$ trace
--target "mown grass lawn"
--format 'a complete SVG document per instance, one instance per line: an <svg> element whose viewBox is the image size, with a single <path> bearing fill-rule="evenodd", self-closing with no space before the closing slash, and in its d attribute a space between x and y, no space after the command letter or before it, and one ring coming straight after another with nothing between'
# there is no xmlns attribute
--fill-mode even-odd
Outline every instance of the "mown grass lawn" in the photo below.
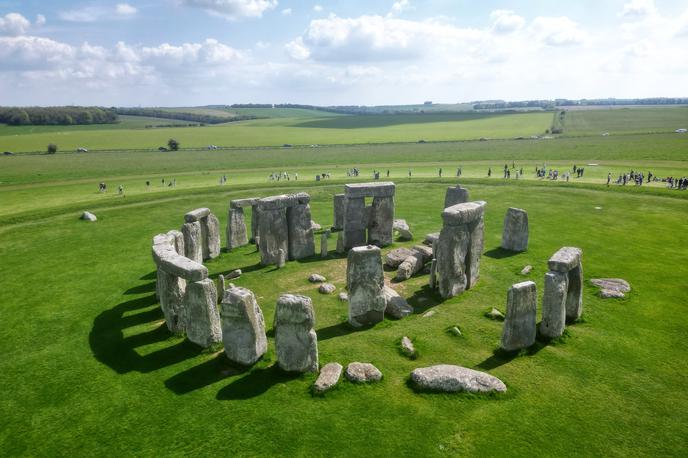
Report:
<svg viewBox="0 0 688 458"><path fill-rule="evenodd" d="M81 222L74 210L4 225L0 234L0 318L4 324L0 344L0 383L5 389L0 400L0 445L6 455L151 455L210 454L227 455L430 456L452 454L491 455L687 455L688 414L686 349L686 259L688 206L684 199L640 193L514 183L508 185L478 182L469 185L472 198L487 200L485 250L478 287L444 303L426 290L427 276L421 275L397 286L417 310L403 321L385 321L372 329L354 333L346 324L346 307L333 296L321 296L307 280L309 273L324 273L340 290L344 286L345 260L337 257L290 262L285 269L260 268L254 247L244 247L207 264L212 276L239 267L246 273L234 283L254 289L270 329L277 295L286 291L307 294L314 299L321 362L370 361L382 370L385 379L377 385L355 386L345 381L321 399L309 394L315 376L289 377L276 370L272 334L268 355L254 367L239 373L218 353L202 352L181 337L168 335L154 295L154 266L149 253L152 235L180 226L186 210L208 205L225 224L229 199L297 189L260 183L175 193L174 197L152 194L98 208L96 224ZM488 307L504 308L508 286L525 278L517 273L527 264L535 266L530 276L541 290L548 256L565 244L582 247L585 277L624 277L634 288L626 300L601 300L586 281L584 320L568 328L566 339L554 345L538 345L530 352L511 359L495 353L502 325L482 316ZM440 363L457 364L488 371L508 385L507 395L493 397L417 394L406 384L412 368ZM407 220L418 239L438 228L446 183L421 178L416 182L397 181L397 215ZM529 251L505 258L498 250L504 212L512 205L529 211L531 233ZM311 193L314 219L325 225L332 222L331 198L342 186L308 182L298 188ZM413 338L421 356L413 362L400 355L397 344L403 334ZM464 337L451 336L446 328L459 325ZM426 318L421 315L432 308L436 314Z"/></svg>

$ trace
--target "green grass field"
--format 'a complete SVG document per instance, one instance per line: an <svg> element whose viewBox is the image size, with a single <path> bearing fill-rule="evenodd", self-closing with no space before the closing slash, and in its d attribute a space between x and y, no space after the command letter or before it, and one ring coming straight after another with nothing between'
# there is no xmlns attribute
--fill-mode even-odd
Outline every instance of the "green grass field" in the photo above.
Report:
<svg viewBox="0 0 688 458"><path fill-rule="evenodd" d="M504 140L307 147L154 152L134 151L0 157L0 318L3 324L0 366L0 448L5 456L157 456L180 455L281 456L523 456L685 456L688 452L687 343L686 304L688 191L669 190L665 185L605 187L606 175L634 169L663 176L688 176L688 136L669 133L621 133L617 135L565 136L550 140ZM371 329L356 332L346 325L347 307L335 295L323 296L306 278L312 273L323 273L340 291L345 287L346 259L335 254L287 263L286 268L260 267L254 246L246 246L207 263L211 278L240 267L245 273L233 283L254 290L270 331L277 297L285 291L313 297L320 362L372 361L385 374L380 384L359 387L344 380L323 398L310 395L315 375L291 376L276 369L273 333L268 332L269 351L258 364L242 371L228 363L222 352L203 351L167 330L155 295L155 269L149 249L154 234L181 227L185 211L207 205L221 220L222 244L230 199L302 191L310 193L313 219L326 227L332 223L332 196L347 184L346 168L360 167L359 181L370 181L373 170L380 170L397 184L396 216L408 220L416 240L396 243L387 249L416 244L428 233L440 230L444 192L460 166L472 199L487 201L481 277L477 287L445 302L427 289L427 273L394 285L416 311L400 321L386 320ZM540 343L516 356L496 352L503 324L482 316L492 306L504 311L508 286L530 278L537 283L539 309L548 258L562 246L582 247L585 279L583 320L568 327L564 338L553 344ZM456 364L488 372L505 381L509 391L499 397L416 393L407 382L412 369L441 363ZM509 256L499 249L504 212L513 205L529 211L530 239L528 252ZM625 300L601 300L587 280L597 277L622 277L634 288ZM349 132L353 144L362 130L394 141L394 129L418 129L445 123L400 123L372 128L296 128L292 130ZM586 177L565 182L535 179L534 168L545 163L566 172L575 164L586 167ZM413 339L420 356L413 362L400 354L398 341L405 334ZM523 179L501 179L501 168L513 162L525 172ZM269 173L284 170L299 174L299 181L270 182ZM284 127L284 119L265 119L255 135ZM111 142L138 129L93 131ZM95 212L99 221L89 224L78 219L83 209ZM314 174L329 171L333 179L315 182ZM176 189L161 185L161 178L178 180ZM528 277L518 274L526 263L535 267ZM464 336L456 338L447 330L458 325ZM108 193L97 193L100 180L108 182ZM452 124L494 122L492 118L456 122ZM125 185L126 197L116 195L119 183ZM217 184L222 174L228 175L228 185ZM543 113L545 129L552 113Z"/></svg>
<svg viewBox="0 0 688 458"><path fill-rule="evenodd" d="M567 111L564 129L565 135L600 135L605 132L614 135L634 133L656 133L673 132L677 129L688 128L688 106L683 106L667 107L645 107L575 110Z"/></svg>

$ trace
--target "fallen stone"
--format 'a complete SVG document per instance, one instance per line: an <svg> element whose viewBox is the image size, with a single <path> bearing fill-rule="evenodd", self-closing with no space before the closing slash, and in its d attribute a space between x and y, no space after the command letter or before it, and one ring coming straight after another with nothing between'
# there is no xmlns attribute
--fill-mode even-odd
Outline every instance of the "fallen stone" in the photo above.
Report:
<svg viewBox="0 0 688 458"><path fill-rule="evenodd" d="M423 257L424 256L420 253L414 250L413 254L408 257L399 265L395 278L395 280L399 281L403 281L408 279L417 273L421 271L424 266Z"/></svg>
<svg viewBox="0 0 688 458"><path fill-rule="evenodd" d="M406 336L403 336L400 343L402 352L403 354L412 359L415 359L417 355L415 348L410 338Z"/></svg>
<svg viewBox="0 0 688 458"><path fill-rule="evenodd" d="M417 388L422 390L442 392L464 392L475 393L506 392L507 388L503 382L497 378L486 373L459 366L442 364L428 367L415 369L411 374L411 379Z"/></svg>
<svg viewBox="0 0 688 458"><path fill-rule="evenodd" d="M385 257L385 265L391 268L395 269L409 256L413 255L413 250L405 247L401 247L392 250L387 253Z"/></svg>
<svg viewBox="0 0 688 458"><path fill-rule="evenodd" d="M315 318L311 299L307 296L288 294L282 294L277 300L274 323L275 331L275 345L279 367L284 371L293 372L314 372L318 370L318 355L317 336L314 328Z"/></svg>
<svg viewBox="0 0 688 458"><path fill-rule="evenodd" d="M399 234L399 238L402 240L413 240L413 235L407 223L404 219L395 219L393 222L393 230L396 230Z"/></svg>
<svg viewBox="0 0 688 458"><path fill-rule="evenodd" d="M338 296L338 299L343 302L347 302L348 300L348 294L345 292L340 292Z"/></svg>
<svg viewBox="0 0 688 458"><path fill-rule="evenodd" d="M263 314L252 292L246 288L237 287L225 290L221 306L222 328L222 335L226 356L232 361L244 365L252 365L263 356L267 349L267 341Z"/></svg>
<svg viewBox="0 0 688 458"><path fill-rule="evenodd" d="M373 365L369 363L353 362L347 366L345 374L348 380L357 383L361 383L376 382L382 380L382 373Z"/></svg>
<svg viewBox="0 0 688 458"><path fill-rule="evenodd" d="M437 233L433 233L427 234L423 242L426 245L431 246L436 242L439 240L439 232L435 232Z"/></svg>
<svg viewBox="0 0 688 458"><path fill-rule="evenodd" d="M313 387L314 393L321 394L333 388L339 382L343 368L341 364L335 362L331 362L322 367L319 375Z"/></svg>
<svg viewBox="0 0 688 458"><path fill-rule="evenodd" d="M308 279L309 282L314 283L322 283L326 281L326 277L322 276L324 275L316 274L311 274Z"/></svg>
<svg viewBox="0 0 688 458"><path fill-rule="evenodd" d="M318 291L323 294L329 294L333 293L336 289L335 285L334 285L330 283L323 283L319 286Z"/></svg>
<svg viewBox="0 0 688 458"><path fill-rule="evenodd" d="M414 309L408 303L398 292L385 284L383 291L386 303L385 313L386 315L395 319L401 319L413 313Z"/></svg>
<svg viewBox="0 0 688 458"><path fill-rule="evenodd" d="M629 283L625 280L618 278L599 278L597 279L591 279L590 283L598 287L603 290L615 291L622 293L622 296L618 297L624 297L623 293L631 292L631 287Z"/></svg>
<svg viewBox="0 0 688 458"><path fill-rule="evenodd" d="M604 299L611 298L623 298L626 296L625 295L622 291L609 289L601 289L599 292L599 296Z"/></svg>
<svg viewBox="0 0 688 458"><path fill-rule="evenodd" d="M449 332L458 337L462 336L462 332L460 330L457 326L455 326L451 328L450 327Z"/></svg>
<svg viewBox="0 0 688 458"><path fill-rule="evenodd" d="M81 220L90 221L88 222L93 222L97 221L97 217L92 213L87 211L84 211L80 217Z"/></svg>
<svg viewBox="0 0 688 458"><path fill-rule="evenodd" d="M225 279L232 279L239 278L242 274L242 273L241 269L236 269L229 272L229 273L225 275Z"/></svg>
<svg viewBox="0 0 688 458"><path fill-rule="evenodd" d="M530 265L526 265L520 272L521 275L528 275L532 270L532 266Z"/></svg>
<svg viewBox="0 0 688 458"><path fill-rule="evenodd" d="M417 253L421 254L423 262L424 263L430 262L433 258L433 250L431 246L421 245L415 245L412 250Z"/></svg>
<svg viewBox="0 0 688 458"><path fill-rule="evenodd" d="M503 321L505 317L504 316L499 310L493 307L491 310L485 313L485 316L491 319L499 321Z"/></svg>

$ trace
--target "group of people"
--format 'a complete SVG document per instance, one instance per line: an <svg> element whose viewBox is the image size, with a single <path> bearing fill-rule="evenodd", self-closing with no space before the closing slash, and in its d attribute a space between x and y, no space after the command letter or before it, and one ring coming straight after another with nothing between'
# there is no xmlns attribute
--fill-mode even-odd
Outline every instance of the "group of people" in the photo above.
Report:
<svg viewBox="0 0 688 458"><path fill-rule="evenodd" d="M291 177L289 173L290 172L284 171L282 172L274 172L269 175L269 176L270 181L278 181L283 180L290 181ZM298 181L298 174L296 171L294 174L294 179Z"/></svg>
<svg viewBox="0 0 688 458"><path fill-rule="evenodd" d="M352 169L347 169L347 177L358 177L360 173L360 170L357 168L350 168Z"/></svg>
<svg viewBox="0 0 688 458"><path fill-rule="evenodd" d="M674 188L680 190L684 190L688 189L688 177L684 177L686 176L680 178L670 177L667 178L667 187L671 189Z"/></svg>

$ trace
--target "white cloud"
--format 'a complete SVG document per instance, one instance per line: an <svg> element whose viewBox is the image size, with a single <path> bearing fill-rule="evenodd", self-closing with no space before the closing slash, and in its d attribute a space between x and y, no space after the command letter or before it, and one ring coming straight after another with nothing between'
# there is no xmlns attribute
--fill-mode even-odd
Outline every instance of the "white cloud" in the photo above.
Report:
<svg viewBox="0 0 688 458"><path fill-rule="evenodd" d="M197 7L230 20L236 20L249 17L262 17L263 13L275 8L278 4L278 0L181 0L181 3L190 7Z"/></svg>
<svg viewBox="0 0 688 458"><path fill-rule="evenodd" d="M37 26L41 26L45 25L47 21L45 16L41 14L39 14L36 16L35 25Z"/></svg>
<svg viewBox="0 0 688 458"><path fill-rule="evenodd" d="M390 13L391 14L400 14L404 12L405 11L412 9L412 8L411 4L409 0L397 0L399 1L395 1L391 8Z"/></svg>
<svg viewBox="0 0 688 458"><path fill-rule="evenodd" d="M321 12L323 11L323 7L321 5L317 4L313 6L313 11L316 12Z"/></svg>
<svg viewBox="0 0 688 458"><path fill-rule="evenodd" d="M633 18L642 18L656 14L656 8L654 4L654 0L631 0L631 1L623 5L623 8L620 14L622 17Z"/></svg>
<svg viewBox="0 0 688 458"><path fill-rule="evenodd" d="M27 32L31 25L29 21L25 17L18 13L9 13L2 17L0 15L0 35L22 35Z"/></svg>
<svg viewBox="0 0 688 458"><path fill-rule="evenodd" d="M587 40L588 35L578 24L567 17L563 16L559 17L537 17L532 21L531 28L536 38L545 45L558 47L563 46L571 46L583 44Z"/></svg>
<svg viewBox="0 0 688 458"><path fill-rule="evenodd" d="M116 9L115 10L117 15L126 16L135 15L138 11L138 9L129 4L125 3L120 3L116 5Z"/></svg>
<svg viewBox="0 0 688 458"><path fill-rule="evenodd" d="M281 14L286 16L287 15L291 15L292 13L292 9L290 8L286 8L281 11Z"/></svg>
<svg viewBox="0 0 688 458"><path fill-rule="evenodd" d="M525 19L514 12L510 10L495 10L490 13L490 17L492 24L492 30L498 33L510 33L522 28L525 23Z"/></svg>

